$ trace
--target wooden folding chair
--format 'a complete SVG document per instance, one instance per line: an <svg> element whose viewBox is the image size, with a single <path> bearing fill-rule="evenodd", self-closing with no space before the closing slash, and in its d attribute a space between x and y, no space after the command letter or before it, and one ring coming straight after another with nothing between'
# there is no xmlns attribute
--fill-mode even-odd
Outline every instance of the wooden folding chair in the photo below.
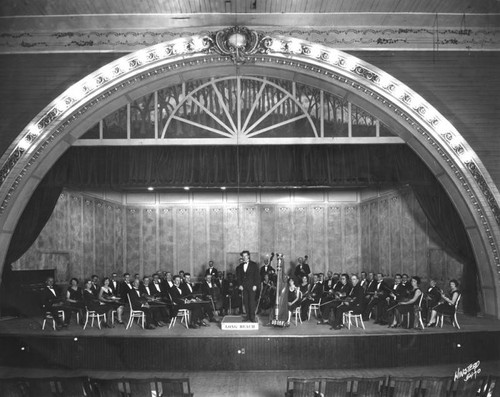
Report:
<svg viewBox="0 0 500 397"><path fill-rule="evenodd" d="M324 397L345 397L351 395L352 385L352 379L348 378L344 379L324 378L320 380L324 386L324 390L323 393Z"/></svg>
<svg viewBox="0 0 500 397"><path fill-rule="evenodd" d="M447 397L449 394L452 381L451 377L424 377L421 381L419 395L419 397Z"/></svg>
<svg viewBox="0 0 500 397"><path fill-rule="evenodd" d="M191 392L189 378L156 378L156 386L158 393L158 397L190 397L194 395Z"/></svg>
<svg viewBox="0 0 500 397"><path fill-rule="evenodd" d="M287 390L284 397L309 397L314 396L315 392L319 391L321 388L321 380L314 378L306 379L302 378L298 378L289 377L287 380Z"/></svg>
<svg viewBox="0 0 500 397"><path fill-rule="evenodd" d="M358 397L377 397L381 396L383 391L385 391L386 381L386 377L378 377L374 378L352 378L353 384L351 391L352 395Z"/></svg>

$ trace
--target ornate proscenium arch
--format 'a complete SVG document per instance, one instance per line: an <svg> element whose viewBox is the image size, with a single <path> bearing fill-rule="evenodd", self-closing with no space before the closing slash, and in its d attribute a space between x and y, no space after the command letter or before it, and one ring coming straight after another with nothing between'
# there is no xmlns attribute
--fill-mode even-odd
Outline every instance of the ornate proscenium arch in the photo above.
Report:
<svg viewBox="0 0 500 397"><path fill-rule="evenodd" d="M290 37L270 36L241 27L234 27L211 34L183 38L149 47L121 58L92 73L72 86L52 102L29 123L0 159L0 217L2 224L0 235L0 251L5 255L14 229L21 212L38 183L59 156L83 134L92 122L114 107L126 94L147 88L160 79L172 79L183 73L217 68L243 74L246 67L255 70L277 69L290 72L294 75L306 75L311 79L338 87L368 103L401 129L398 133L425 161L448 192L462 218L474 249L485 300L485 313L500 318L500 262L498 248L500 237L500 224L499 193L488 173L476 154L453 126L433 106L404 84L383 71L355 57L334 49Z"/></svg>

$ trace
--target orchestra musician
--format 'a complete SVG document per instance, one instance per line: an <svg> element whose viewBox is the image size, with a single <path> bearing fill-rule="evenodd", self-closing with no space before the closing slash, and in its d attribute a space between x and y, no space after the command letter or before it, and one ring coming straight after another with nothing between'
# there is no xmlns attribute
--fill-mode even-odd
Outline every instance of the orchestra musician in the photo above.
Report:
<svg viewBox="0 0 500 397"><path fill-rule="evenodd" d="M103 302L108 304L113 307L113 309L117 311L117 322L120 324L125 324L122 320L122 316L124 307L123 303L119 301L120 297L115 296L112 289L110 285L110 280L107 276L103 280L103 284L100 289L98 296L98 299Z"/></svg>
<svg viewBox="0 0 500 397"><path fill-rule="evenodd" d="M106 314L107 322L102 325L108 329L113 327L112 322L112 318L111 313L114 308L110 305L101 301L97 298L95 296L92 291L92 280L88 279L85 283L85 288L83 292L83 298L84 304L87 310L94 311L98 314Z"/></svg>
<svg viewBox="0 0 500 397"><path fill-rule="evenodd" d="M304 261L304 258L300 257L297 259L297 263L294 274L298 282L300 283L304 275L308 277L311 272L309 265L308 266L307 261L308 260ZM305 257L307 260L307 255Z"/></svg>
<svg viewBox="0 0 500 397"><path fill-rule="evenodd" d="M255 314L256 304L256 294L257 288L260 283L260 274L258 264L250 260L250 253L247 249L239 253L243 261L238 266L236 269L237 280L239 285L239 288L242 292L243 304L247 313L247 317L244 321L256 322Z"/></svg>
<svg viewBox="0 0 500 397"><path fill-rule="evenodd" d="M308 317L309 307L312 303L319 303L323 295L323 285L319 277L319 274L313 274L313 282L312 286L308 290L308 291L304 293L301 285L301 291L303 295L301 302L301 317L302 321L306 321Z"/></svg>
<svg viewBox="0 0 500 397"><path fill-rule="evenodd" d="M132 290L132 284L130 278L130 273L124 273L123 278L123 280L120 286L120 291L121 297L123 302L126 302L128 298L127 297L130 290Z"/></svg>
<svg viewBox="0 0 500 397"><path fill-rule="evenodd" d="M59 296L55 289L54 284L54 278L48 277L46 280L46 286L43 290L42 295L42 307L45 312L49 312L55 320L56 324L56 329L59 330L63 327L67 327L69 323L71 315L71 310L63 306L63 300ZM63 324L62 318L58 315L60 310L64 311L64 316L65 320Z"/></svg>
<svg viewBox="0 0 500 397"><path fill-rule="evenodd" d="M271 258L266 257L264 260L264 264L260 269L260 273L261 281L264 281L264 278L265 274L268 274L271 281L275 282L274 277L275 279L275 270L272 266L271 263L275 253L271 253Z"/></svg>
<svg viewBox="0 0 500 397"><path fill-rule="evenodd" d="M410 292L410 296L399 301L398 305L394 309L396 313L395 314L391 325L389 325L389 328L396 328L402 326L402 322L401 320L403 315L409 315L409 328L413 328L414 324L414 318L415 316L414 307L417 303L422 293L419 287L420 285L420 278L416 276L412 277L410 282L412 289Z"/></svg>
<svg viewBox="0 0 500 397"><path fill-rule="evenodd" d="M425 298L423 307L424 311L423 315L426 320L429 321L432 308L438 305L441 299L441 295L442 291L436 284L436 280L432 278L429 282L430 286L425 293Z"/></svg>
<svg viewBox="0 0 500 397"><path fill-rule="evenodd" d="M370 298L366 307L364 318L368 318L370 313L375 306L377 308L376 313L376 318L374 323L383 325L388 323L384 319L387 307L387 303L386 298L390 289L384 280L382 273L376 273L376 283L373 289L373 292L367 292Z"/></svg>
<svg viewBox="0 0 500 397"><path fill-rule="evenodd" d="M391 315L394 317L398 317L398 313L393 311L393 310L399 303L408 299L408 295L409 293L407 285L403 285L402 280L402 275L398 273L395 276L393 287L388 291L388 295L386 297L387 307L386 312L388 316ZM397 318L396 321L398 323L401 321ZM395 321L393 320L395 319L391 320L391 324Z"/></svg>
<svg viewBox="0 0 500 397"><path fill-rule="evenodd" d="M331 270L327 270L327 275L324 281L323 282L323 288L325 292L328 291L333 290L333 287L336 282L337 281L333 279L333 274Z"/></svg>
<svg viewBox="0 0 500 397"><path fill-rule="evenodd" d="M285 287L285 291L282 293L287 296L288 308L288 320L286 325L289 326L291 316L294 312L296 308L300 306L300 302L302 295L299 288L296 288L294 278L290 277L288 280L287 286ZM306 277L308 276L303 276Z"/></svg>
<svg viewBox="0 0 500 397"><path fill-rule="evenodd" d="M162 302L160 297L156 297L154 288L148 276L144 276L142 284L139 286L139 290L143 299L147 302L151 311L152 318L154 326L161 327L168 325L168 313L166 305L164 302Z"/></svg>
<svg viewBox="0 0 500 397"><path fill-rule="evenodd" d="M331 329L337 330L341 329L343 321L343 313L351 311L355 314L362 314L364 310L364 291L363 287L359 283L359 279L357 275L352 275L351 277L352 287L342 303L339 304L335 310L335 316Z"/></svg>
<svg viewBox="0 0 500 397"><path fill-rule="evenodd" d="M128 293L128 299L130 299L130 303L133 310L142 311L145 316L145 329L155 329L156 327L153 323L153 319L152 314L149 303L141 295L139 288L140 284L140 280L138 278L134 278L132 285L132 289ZM107 316L110 318L110 315Z"/></svg>
<svg viewBox="0 0 500 397"><path fill-rule="evenodd" d="M205 276L208 275L210 275L214 277L217 277L218 272L216 268L214 267L214 263L211 259L208 264L208 267L205 272Z"/></svg>
<svg viewBox="0 0 500 397"><path fill-rule="evenodd" d="M445 294L441 291L441 296L442 302L433 308L431 312L431 317L426 327L432 327L436 325L437 314L453 315L455 312L455 305L460 295L459 288L458 290L459 285L458 281L454 279L449 281L449 291Z"/></svg>
<svg viewBox="0 0 500 397"><path fill-rule="evenodd" d="M273 282L270 278L270 274L265 272L263 281L261 283L260 290L260 294L258 306L258 311L267 311L273 308L275 303L276 293L276 287Z"/></svg>
<svg viewBox="0 0 500 397"><path fill-rule="evenodd" d="M83 291L78 284L78 279L72 278L70 281L70 285L66 292L66 300L65 305L70 311L80 313L80 322L83 326L84 316Z"/></svg>
<svg viewBox="0 0 500 397"><path fill-rule="evenodd" d="M330 318L330 315L335 313L336 308L343 302L351 290L351 286L349 285L348 280L349 276L345 273L340 276L340 287L334 285L333 294L329 293L327 297L323 299L323 303L321 305L321 318L318 322L318 324L328 324L332 325L333 319Z"/></svg>
<svg viewBox="0 0 500 397"><path fill-rule="evenodd" d="M363 289L363 291L367 291L366 290L368 284L367 273L364 271L363 270L360 274L359 284Z"/></svg>
<svg viewBox="0 0 500 397"><path fill-rule="evenodd" d="M216 322L214 315L214 311L217 310L215 305L218 300L216 293L218 292L220 297L220 292L219 288L216 283L212 281L212 274L206 274L205 279L201 286L201 289L203 300L208 301L212 304L210 305L205 305L203 308L206 314L209 318L209 322Z"/></svg>
<svg viewBox="0 0 500 397"><path fill-rule="evenodd" d="M198 304L199 300L195 298L191 298L184 293L181 288L181 279L179 275L175 275L173 278L173 286L170 290L170 295L172 299L173 308L174 312L173 311L172 315L177 315L177 309L186 309L191 312L190 319L190 323L187 327L195 329L202 325L207 326L203 319L203 314L201 305Z"/></svg>
<svg viewBox="0 0 500 397"><path fill-rule="evenodd" d="M110 283L109 285L112 290L113 295L116 296L121 297L120 288L120 284L117 278L118 277L116 272L113 272L110 278Z"/></svg>

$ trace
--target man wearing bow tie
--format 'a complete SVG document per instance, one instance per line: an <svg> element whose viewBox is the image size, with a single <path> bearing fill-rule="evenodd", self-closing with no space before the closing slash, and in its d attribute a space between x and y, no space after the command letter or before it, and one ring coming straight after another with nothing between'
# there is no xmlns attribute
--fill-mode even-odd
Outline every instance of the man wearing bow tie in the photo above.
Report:
<svg viewBox="0 0 500 397"><path fill-rule="evenodd" d="M46 281L46 286L43 291L42 296L42 307L44 311L51 314L56 322L57 330L59 330L63 327L67 327L70 321L71 311L64 307L62 301L58 295L54 287L54 279L50 276ZM59 313L60 310L64 311L64 316L65 320L64 325Z"/></svg>
<svg viewBox="0 0 500 397"><path fill-rule="evenodd" d="M260 271L257 263L250 260L250 252L246 250L240 253L242 260L242 262L236 269L237 278L240 290L242 291L243 303L246 309L247 317L247 321L256 322L255 314L256 306L256 295L257 287L260 283Z"/></svg>

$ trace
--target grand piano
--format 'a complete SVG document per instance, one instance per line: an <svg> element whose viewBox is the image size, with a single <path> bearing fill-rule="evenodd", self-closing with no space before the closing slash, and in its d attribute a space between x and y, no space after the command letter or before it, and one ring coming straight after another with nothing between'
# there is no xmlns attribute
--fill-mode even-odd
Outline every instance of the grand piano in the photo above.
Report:
<svg viewBox="0 0 500 397"><path fill-rule="evenodd" d="M55 269L44 269L42 270L16 270L5 272L2 283L1 310L1 316L32 316L41 315L41 294L46 284L46 278L55 276Z"/></svg>

